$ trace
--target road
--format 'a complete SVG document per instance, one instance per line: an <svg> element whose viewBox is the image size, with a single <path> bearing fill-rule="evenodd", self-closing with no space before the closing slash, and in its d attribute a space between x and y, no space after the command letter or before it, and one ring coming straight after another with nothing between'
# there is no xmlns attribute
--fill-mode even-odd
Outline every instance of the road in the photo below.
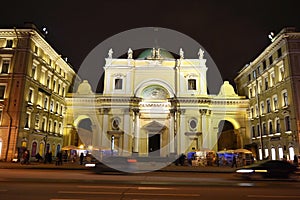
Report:
<svg viewBox="0 0 300 200"><path fill-rule="evenodd" d="M87 171L73 170L21 170L10 170L0 169L0 199L44 200L64 200L68 199L77 200L101 199L108 200L129 200L165 199L180 200L197 199L206 200L219 199L242 200L246 199L253 200L261 200L276 199L280 200L299 199L300 195L300 182L282 181L246 181L238 179L231 173L185 173L155 172L144 174L132 174L128 175L120 174L95 174Z"/></svg>

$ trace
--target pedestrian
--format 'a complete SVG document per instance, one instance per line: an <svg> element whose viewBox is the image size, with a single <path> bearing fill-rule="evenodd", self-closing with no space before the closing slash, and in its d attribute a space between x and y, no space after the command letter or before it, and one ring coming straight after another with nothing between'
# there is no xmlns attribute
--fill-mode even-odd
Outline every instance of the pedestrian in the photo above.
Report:
<svg viewBox="0 0 300 200"><path fill-rule="evenodd" d="M232 167L231 165L232 169L233 167L237 167L237 164L236 157L237 156L233 155L232 163Z"/></svg>
<svg viewBox="0 0 300 200"><path fill-rule="evenodd" d="M83 163L84 155L82 152L80 155L80 165L84 164Z"/></svg>
<svg viewBox="0 0 300 200"><path fill-rule="evenodd" d="M298 157L299 156L295 155L294 156L293 164L296 166L298 166Z"/></svg>

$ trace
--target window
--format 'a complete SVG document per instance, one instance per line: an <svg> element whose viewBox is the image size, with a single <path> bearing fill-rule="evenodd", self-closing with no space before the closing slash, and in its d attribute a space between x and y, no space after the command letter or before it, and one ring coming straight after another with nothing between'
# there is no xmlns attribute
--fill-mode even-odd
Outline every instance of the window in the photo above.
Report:
<svg viewBox="0 0 300 200"><path fill-rule="evenodd" d="M121 91L122 87L122 84L123 80L121 79L117 79L119 78L115 79L115 89L120 89Z"/></svg>
<svg viewBox="0 0 300 200"><path fill-rule="evenodd" d="M251 81L251 76L252 75L248 74L248 81Z"/></svg>
<svg viewBox="0 0 300 200"><path fill-rule="evenodd" d="M265 113L264 108L264 104L265 103L261 102L261 113L259 114L264 114Z"/></svg>
<svg viewBox="0 0 300 200"><path fill-rule="evenodd" d="M250 115L251 113L251 118L255 117L254 116L254 110L252 106L250 110L251 111Z"/></svg>
<svg viewBox="0 0 300 200"><path fill-rule="evenodd" d="M269 86L268 83L268 78L269 77L265 78L265 90L267 90Z"/></svg>
<svg viewBox="0 0 300 200"><path fill-rule="evenodd" d="M257 131L259 137L260 135L260 126L261 125L257 124Z"/></svg>
<svg viewBox="0 0 300 200"><path fill-rule="evenodd" d="M53 132L56 133L57 131L57 122L55 120L53 127Z"/></svg>
<svg viewBox="0 0 300 200"><path fill-rule="evenodd" d="M258 117L259 113L258 106L256 103L255 107L256 113L256 117Z"/></svg>
<svg viewBox="0 0 300 200"><path fill-rule="evenodd" d="M60 109L60 113L62 116L63 112L63 106L61 104Z"/></svg>
<svg viewBox="0 0 300 200"><path fill-rule="evenodd" d="M282 55L282 49L280 47L277 51L277 55L279 59Z"/></svg>
<svg viewBox="0 0 300 200"><path fill-rule="evenodd" d="M59 103L56 103L56 105L55 112L58 113L59 111Z"/></svg>
<svg viewBox="0 0 300 200"><path fill-rule="evenodd" d="M49 120L48 131L51 132L52 132L52 128L51 130L52 126L52 120Z"/></svg>
<svg viewBox="0 0 300 200"><path fill-rule="evenodd" d="M12 48L13 44L13 40L7 40L6 47L7 48Z"/></svg>
<svg viewBox="0 0 300 200"><path fill-rule="evenodd" d="M196 80L194 79L189 79L188 82L188 90L196 90Z"/></svg>
<svg viewBox="0 0 300 200"><path fill-rule="evenodd" d="M32 78L36 79L35 78L36 74L35 76L36 72L36 67L34 65L32 68Z"/></svg>
<svg viewBox="0 0 300 200"><path fill-rule="evenodd" d="M31 151L31 156L34 157L36 156L37 146L37 142L33 142L32 144Z"/></svg>
<svg viewBox="0 0 300 200"><path fill-rule="evenodd" d="M62 123L59 123L59 125L58 130L60 135L62 135Z"/></svg>
<svg viewBox="0 0 300 200"><path fill-rule="evenodd" d="M1 71L1 73L6 74L8 73L8 70L10 65L10 61L8 60L3 60Z"/></svg>
<svg viewBox="0 0 300 200"><path fill-rule="evenodd" d="M253 74L253 78L256 79L256 71L254 70L252 74Z"/></svg>
<svg viewBox="0 0 300 200"><path fill-rule="evenodd" d="M65 94L65 87L63 87L62 90L62 95L64 98Z"/></svg>
<svg viewBox="0 0 300 200"><path fill-rule="evenodd" d="M33 90L31 89L29 89L28 98L28 103L32 103L34 101L32 100L33 94Z"/></svg>
<svg viewBox="0 0 300 200"><path fill-rule="evenodd" d="M38 47L36 45L34 48L34 53L37 54L38 54Z"/></svg>
<svg viewBox="0 0 300 200"><path fill-rule="evenodd" d="M53 80L53 90L55 93L56 84L56 80Z"/></svg>
<svg viewBox="0 0 300 200"><path fill-rule="evenodd" d="M44 109L47 109L48 107L48 97L45 97L44 102Z"/></svg>
<svg viewBox="0 0 300 200"><path fill-rule="evenodd" d="M269 121L269 134L273 134L273 126L272 121Z"/></svg>
<svg viewBox="0 0 300 200"><path fill-rule="evenodd" d="M271 106L270 99L267 99L266 104L267 102L267 113L270 113L271 111Z"/></svg>
<svg viewBox="0 0 300 200"><path fill-rule="evenodd" d="M274 96L273 99L273 107L275 111L278 110L278 100L277 96Z"/></svg>
<svg viewBox="0 0 300 200"><path fill-rule="evenodd" d="M289 116L285 116L284 120L285 118L285 130L287 131L291 131L290 122L290 117Z"/></svg>
<svg viewBox="0 0 300 200"><path fill-rule="evenodd" d="M273 63L273 59L272 54L269 58L269 64L271 65Z"/></svg>
<svg viewBox="0 0 300 200"><path fill-rule="evenodd" d="M266 123L263 123L263 135L267 135L267 132Z"/></svg>
<svg viewBox="0 0 300 200"><path fill-rule="evenodd" d="M48 76L46 83L47 88L51 87L50 86L50 77Z"/></svg>
<svg viewBox="0 0 300 200"><path fill-rule="evenodd" d="M275 75L273 71L270 75L270 87L274 86L275 84Z"/></svg>
<svg viewBox="0 0 300 200"><path fill-rule="evenodd" d="M280 67L279 68L279 81L282 81L284 78L284 67L282 66Z"/></svg>
<svg viewBox="0 0 300 200"><path fill-rule="evenodd" d="M276 133L280 133L280 120L278 117L276 120Z"/></svg>
<svg viewBox="0 0 300 200"><path fill-rule="evenodd" d="M42 130L45 131L46 131L46 118L43 118L42 121Z"/></svg>
<svg viewBox="0 0 300 200"><path fill-rule="evenodd" d="M54 105L54 100L51 100L50 105L50 111L53 112L53 111L54 107L53 109Z"/></svg>
<svg viewBox="0 0 300 200"><path fill-rule="evenodd" d="M255 128L256 127L252 126L252 137L255 137Z"/></svg>
<svg viewBox="0 0 300 200"><path fill-rule="evenodd" d="M0 100L3 100L5 96L5 92L6 86L2 85L0 85Z"/></svg>
<svg viewBox="0 0 300 200"><path fill-rule="evenodd" d="M61 85L59 83L58 86L57 93L60 94L60 89Z"/></svg>
<svg viewBox="0 0 300 200"><path fill-rule="evenodd" d="M30 114L28 113L26 113L25 118L25 122L24 129L29 129L30 123Z"/></svg>
<svg viewBox="0 0 300 200"><path fill-rule="evenodd" d="M286 91L282 93L283 101L283 107L289 106L288 105L288 96Z"/></svg>
<svg viewBox="0 0 300 200"><path fill-rule="evenodd" d="M267 70L266 69L267 64L266 66L266 60L264 60L263 63L263 70Z"/></svg>

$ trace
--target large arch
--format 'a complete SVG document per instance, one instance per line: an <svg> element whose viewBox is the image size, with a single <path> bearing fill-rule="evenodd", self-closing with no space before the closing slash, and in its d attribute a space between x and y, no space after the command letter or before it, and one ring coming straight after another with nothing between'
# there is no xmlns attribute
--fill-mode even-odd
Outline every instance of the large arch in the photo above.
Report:
<svg viewBox="0 0 300 200"><path fill-rule="evenodd" d="M218 129L218 151L226 149L237 149L238 147L238 141L237 137L238 137L235 132L234 124L232 124L232 122L226 120L222 120L219 122Z"/></svg>

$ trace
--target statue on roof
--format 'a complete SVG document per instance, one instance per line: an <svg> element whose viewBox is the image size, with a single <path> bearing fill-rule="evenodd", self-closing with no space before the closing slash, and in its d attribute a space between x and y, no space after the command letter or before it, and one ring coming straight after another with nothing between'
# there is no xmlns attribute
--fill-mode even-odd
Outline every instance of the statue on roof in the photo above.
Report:
<svg viewBox="0 0 300 200"><path fill-rule="evenodd" d="M112 48L111 48L108 53L108 58L112 59L113 52Z"/></svg>
<svg viewBox="0 0 300 200"><path fill-rule="evenodd" d="M180 59L183 59L184 57L184 52L182 48L180 48L180 53L179 51L180 57Z"/></svg>
<svg viewBox="0 0 300 200"><path fill-rule="evenodd" d="M133 52L131 48L129 48L128 51L128 59L132 59L133 56Z"/></svg>
<svg viewBox="0 0 300 200"><path fill-rule="evenodd" d="M200 48L198 53L199 59L203 59L204 55L204 51Z"/></svg>

